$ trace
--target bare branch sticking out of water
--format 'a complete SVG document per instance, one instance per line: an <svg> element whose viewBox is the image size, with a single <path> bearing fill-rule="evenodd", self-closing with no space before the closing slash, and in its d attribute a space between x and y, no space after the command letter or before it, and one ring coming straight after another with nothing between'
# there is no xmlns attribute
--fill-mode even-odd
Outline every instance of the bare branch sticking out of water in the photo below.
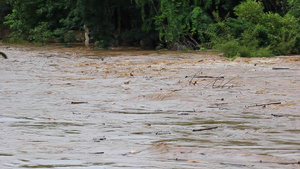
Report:
<svg viewBox="0 0 300 169"><path fill-rule="evenodd" d="M200 74L198 73L202 74L202 71L201 73L202 70L202 69L193 75L191 79L189 80L189 84L195 84L194 85L197 83L196 81L193 83L193 79L198 75L196 74ZM186 77L188 77L187 75Z"/></svg>
<svg viewBox="0 0 300 169"><path fill-rule="evenodd" d="M211 86L214 86L216 82L217 81L221 79L222 79L223 82L225 77L224 76L220 76L221 74L219 76L215 77L213 77L215 80L211 82L208 83L204 88L205 88L211 84L212 83L214 84Z"/></svg>
<svg viewBox="0 0 300 169"><path fill-rule="evenodd" d="M224 88L228 83L237 78L238 77L234 77L232 78L223 84L223 82L226 80L223 78L221 78L222 80L220 84L219 85L215 85L218 80L220 80L220 78L215 79L215 80L212 85L212 87L213 89L218 88ZM230 87L231 86L227 87L230 88ZM208 86L207 84L206 86Z"/></svg>
<svg viewBox="0 0 300 169"><path fill-rule="evenodd" d="M225 83L223 83L225 84L220 87L222 88L227 84L236 78L237 77L234 77L228 81Z"/></svg>
<svg viewBox="0 0 300 169"><path fill-rule="evenodd" d="M217 88L221 86L220 85L216 87L215 87L215 83L220 79L218 78L214 81L214 82L212 86L212 88ZM221 84L222 84L224 80L223 78ZM218 77L220 77L221 73L220 75Z"/></svg>

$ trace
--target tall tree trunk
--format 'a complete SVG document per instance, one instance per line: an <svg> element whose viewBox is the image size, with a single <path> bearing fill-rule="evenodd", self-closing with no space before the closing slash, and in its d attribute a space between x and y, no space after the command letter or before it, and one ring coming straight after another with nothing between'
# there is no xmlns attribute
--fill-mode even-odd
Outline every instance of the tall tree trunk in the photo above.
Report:
<svg viewBox="0 0 300 169"><path fill-rule="evenodd" d="M85 46L88 47L89 47L89 30L87 26L85 25L84 24L85 36Z"/></svg>

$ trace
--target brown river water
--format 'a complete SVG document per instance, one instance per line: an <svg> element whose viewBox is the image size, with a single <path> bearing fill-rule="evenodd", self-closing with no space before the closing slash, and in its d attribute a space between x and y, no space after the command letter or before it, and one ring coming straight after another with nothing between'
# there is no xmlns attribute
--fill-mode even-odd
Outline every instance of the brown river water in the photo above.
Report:
<svg viewBox="0 0 300 169"><path fill-rule="evenodd" d="M119 168L218 168L233 169L243 168L247 169L276 168L295 169L300 168L300 119L300 56L279 56L271 58L241 58L231 61L213 52L193 52L143 51L136 48L117 48L110 50L87 50L80 47L66 48L56 45L40 47L0 44L0 50L8 55L8 59L0 59L0 168L70 168L74 169Z"/></svg>

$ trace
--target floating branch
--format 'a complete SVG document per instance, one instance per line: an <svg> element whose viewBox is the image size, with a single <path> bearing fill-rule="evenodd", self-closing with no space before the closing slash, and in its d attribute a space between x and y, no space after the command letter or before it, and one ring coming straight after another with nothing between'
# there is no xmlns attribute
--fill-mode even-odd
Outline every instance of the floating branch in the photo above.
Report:
<svg viewBox="0 0 300 169"><path fill-rule="evenodd" d="M271 102L273 103L259 104L249 106L245 106L248 108L249 107L256 107L260 106L265 107L268 105L282 104L280 103L282 102Z"/></svg>
<svg viewBox="0 0 300 169"><path fill-rule="evenodd" d="M275 114L271 114L272 116L277 117L283 117L283 115Z"/></svg>
<svg viewBox="0 0 300 169"><path fill-rule="evenodd" d="M218 128L219 127L207 127L209 128L196 129L191 130L194 132L199 131L201 131L210 130Z"/></svg>
<svg viewBox="0 0 300 169"><path fill-rule="evenodd" d="M288 70L290 68L282 67L278 67L276 68L272 68L272 70Z"/></svg>
<svg viewBox="0 0 300 169"><path fill-rule="evenodd" d="M193 78L207 78L220 79L224 79L224 76L217 76L219 77L211 76L193 76ZM191 76L185 76L185 78L189 77Z"/></svg>
<svg viewBox="0 0 300 169"><path fill-rule="evenodd" d="M224 163L222 162L219 164L224 165L236 167L247 167L247 165L242 164L228 163Z"/></svg>
<svg viewBox="0 0 300 169"><path fill-rule="evenodd" d="M89 102L71 102L71 104L87 104Z"/></svg>
<svg viewBox="0 0 300 169"><path fill-rule="evenodd" d="M292 162L275 162L263 161L261 160L258 162L263 163L270 163L284 165L291 165L300 164L300 161Z"/></svg>

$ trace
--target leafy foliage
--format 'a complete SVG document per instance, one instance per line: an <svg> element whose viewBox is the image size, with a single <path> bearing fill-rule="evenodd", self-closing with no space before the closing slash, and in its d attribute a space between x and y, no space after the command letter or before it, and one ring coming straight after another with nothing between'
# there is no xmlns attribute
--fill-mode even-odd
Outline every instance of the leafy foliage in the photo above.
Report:
<svg viewBox="0 0 300 169"><path fill-rule="evenodd" d="M11 40L20 42L24 40L32 42L40 42L44 44L51 42L61 42L68 46L76 41L76 31L83 31L85 26L89 28L90 36L96 47L103 48L107 48L113 45L138 45L146 39L150 42L155 42L158 48L167 48L177 50L197 49L201 50L213 48L224 52L227 57L234 57L238 56L247 57L266 56L279 55L293 53L299 53L300 37L299 0L287 0L283 1L279 0L262 0L258 1L254 0L192 0L188 1L172 0L132 0L128 1L114 0L34 0L29 1L13 0L0 0L0 4L5 4L6 10L0 8L0 15L4 16L6 15L4 23L10 27L13 32L11 35ZM0 30L3 21L0 17ZM12 9L11 13L7 14L8 9Z"/></svg>
<svg viewBox="0 0 300 169"><path fill-rule="evenodd" d="M11 10L11 6L7 4L4 0L0 0L0 31L2 26L3 26L4 18L7 14L9 14Z"/></svg>
<svg viewBox="0 0 300 169"><path fill-rule="evenodd" d="M247 0L247 1L242 3L242 4L235 7L235 13L238 17L240 19L251 23L255 23L259 21L261 16L263 15L263 8L264 8L260 2L258 2L251 0Z"/></svg>
<svg viewBox="0 0 300 169"><path fill-rule="evenodd" d="M30 41L45 42L51 39L53 35L53 31L62 27L63 27L63 24L59 22L61 18L63 18L68 12L65 5L68 0L58 1L59 0L49 1L37 0L27 1L11 0L7 0L13 7L12 13L7 15L5 24L9 25L14 32L12 35L13 40L19 38Z"/></svg>
<svg viewBox="0 0 300 169"><path fill-rule="evenodd" d="M143 20L148 22L144 22L144 27L148 28L153 25L154 25L156 31L158 31L159 36L159 40L169 45L173 46L178 44L195 49L200 47L199 43L203 43L209 41L206 33L209 25L215 23L211 14L215 11L224 14L230 13L238 2L239 1L212 0L206 1L202 0L180 1L178 0L136 0L138 5L142 6L142 12ZM153 8L154 12L144 10L147 5ZM152 19L147 19L147 13L150 18Z"/></svg>
<svg viewBox="0 0 300 169"><path fill-rule="evenodd" d="M239 5L234 9L237 16L237 19L229 18L223 21L220 21L212 26L214 28L215 32L212 32L212 40L214 44L214 48L224 52L227 57L234 57L238 55L242 57L263 57L275 55L280 55L299 52L299 45L297 45L300 35L299 24L299 19L296 18L288 14L281 16L277 13L263 12L263 7L262 3L251 0L247 0ZM216 31L218 29L222 31Z"/></svg>

